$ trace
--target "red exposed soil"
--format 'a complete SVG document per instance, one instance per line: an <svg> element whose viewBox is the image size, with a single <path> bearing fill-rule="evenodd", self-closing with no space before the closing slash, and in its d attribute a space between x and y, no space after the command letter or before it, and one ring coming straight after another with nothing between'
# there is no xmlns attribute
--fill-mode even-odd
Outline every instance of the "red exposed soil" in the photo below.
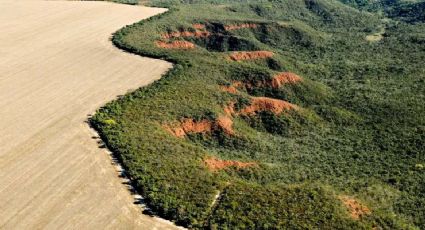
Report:
<svg viewBox="0 0 425 230"><path fill-rule="evenodd" d="M193 27L194 28L198 30L204 30L205 29L205 25L203 24L197 23L192 25Z"/></svg>
<svg viewBox="0 0 425 230"><path fill-rule="evenodd" d="M169 49L191 49L195 48L195 45L193 43L186 41L175 41L167 43L167 42L160 41L156 41L155 43L157 46L157 47Z"/></svg>
<svg viewBox="0 0 425 230"><path fill-rule="evenodd" d="M365 215L369 215L371 212L371 210L366 206L362 204L358 201L351 197L347 196L340 196L338 197L346 207L350 213L350 215L353 219L358 220L363 216Z"/></svg>
<svg viewBox="0 0 425 230"><path fill-rule="evenodd" d="M210 32L206 31L197 31L193 32L187 31L181 31L179 32L174 32L162 35L162 38L167 39L175 38L186 37L198 37L198 38L202 37L206 37L210 36Z"/></svg>
<svg viewBox="0 0 425 230"><path fill-rule="evenodd" d="M246 24L232 25L228 25L224 26L225 30L228 31L240 29L247 28L257 28L258 26L257 24L247 23Z"/></svg>
<svg viewBox="0 0 425 230"><path fill-rule="evenodd" d="M212 128L213 125L211 121L207 120L196 121L192 119L186 119L182 122L181 127L186 133L202 133L209 132L213 129Z"/></svg>
<svg viewBox="0 0 425 230"><path fill-rule="evenodd" d="M293 84L302 81L302 78L299 76L293 73L289 72L283 72L273 77L272 81L270 85L274 88L278 88L285 84Z"/></svg>
<svg viewBox="0 0 425 230"><path fill-rule="evenodd" d="M224 131L226 134L230 135L234 135L233 126L233 122L231 118L227 116L222 116L218 118L216 122L217 127Z"/></svg>
<svg viewBox="0 0 425 230"><path fill-rule="evenodd" d="M229 135L235 135L232 127L233 123L232 118L225 116L220 116L217 120L213 122L209 120L205 119L200 121L196 121L193 119L187 118L181 121L177 127L171 127L167 125L163 126L166 130L175 136L181 138L185 137L188 133L209 133L215 130L221 130L225 133Z"/></svg>
<svg viewBox="0 0 425 230"><path fill-rule="evenodd" d="M230 167L235 167L239 169L244 168L250 167L257 166L257 163L253 162L243 162L228 160L224 160L218 159L214 157L212 157L204 160L205 165L207 166L209 170L214 171L220 170L223 169Z"/></svg>
<svg viewBox="0 0 425 230"><path fill-rule="evenodd" d="M235 102L232 102L228 104L224 109L225 114L228 116L232 116L236 113L234 108L235 104Z"/></svg>
<svg viewBox="0 0 425 230"><path fill-rule="evenodd" d="M237 90L235 86L231 85L232 86L220 86L221 89L226 92L233 94L237 94Z"/></svg>
<svg viewBox="0 0 425 230"><path fill-rule="evenodd" d="M183 120L182 120L179 126L177 127L172 128L168 126L164 126L167 131L171 132L174 136L179 137L181 138L185 136L189 133L204 133L211 132L213 125L211 121L207 120L196 121L193 119L188 118Z"/></svg>
<svg viewBox="0 0 425 230"><path fill-rule="evenodd" d="M268 86L274 88L278 88L286 84L294 84L302 81L303 79L299 76L293 73L289 72L284 72L278 74L273 77L271 81L267 82L264 81L250 82L233 81L231 85L229 86L221 86L222 90L230 93L235 94L237 93L237 88L241 88L252 89L256 87L261 87Z"/></svg>
<svg viewBox="0 0 425 230"><path fill-rule="evenodd" d="M248 51L244 51L240 52L233 52L233 53L229 55L229 59L235 61L245 60L262 59L269 58L273 56L274 54L273 52L267 51L254 51L246 52Z"/></svg>
<svg viewBox="0 0 425 230"><path fill-rule="evenodd" d="M271 98L265 97L254 97L251 102L251 104L240 111L240 114L245 115L250 115L263 111L267 111L271 112L275 114L280 114L285 111L292 110L297 110L298 108L299 107L286 101Z"/></svg>

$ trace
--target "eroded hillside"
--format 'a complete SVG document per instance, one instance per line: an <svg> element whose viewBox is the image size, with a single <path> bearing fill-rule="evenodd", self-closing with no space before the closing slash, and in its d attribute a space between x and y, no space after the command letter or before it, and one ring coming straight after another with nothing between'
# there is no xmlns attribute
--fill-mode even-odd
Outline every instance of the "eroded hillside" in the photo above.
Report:
<svg viewBox="0 0 425 230"><path fill-rule="evenodd" d="M424 112L422 104L424 97L424 25L420 23L411 24L387 19L378 14L362 12L336 1L317 0L305 1L297 0L245 4L238 1L198 1L182 4L171 1L154 1L150 4L172 7L169 13L125 28L116 33L113 40L118 47L142 55L164 59L175 63L174 69L154 84L131 93L99 110L91 122L99 131L107 145L115 152L154 212L185 226L196 228L253 228L400 229L425 227L423 220L425 213L425 192L421 183L424 179ZM380 39L366 39L376 31L380 31Z"/></svg>

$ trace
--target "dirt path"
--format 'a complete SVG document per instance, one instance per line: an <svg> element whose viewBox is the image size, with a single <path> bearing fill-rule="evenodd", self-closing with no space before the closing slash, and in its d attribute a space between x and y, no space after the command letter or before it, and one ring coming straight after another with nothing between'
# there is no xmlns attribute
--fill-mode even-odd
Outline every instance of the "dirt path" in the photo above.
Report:
<svg viewBox="0 0 425 230"><path fill-rule="evenodd" d="M126 25L164 11L163 9L154 9L101 2L58 2L1 0L0 8L0 229L155 229L176 228L168 222L141 214L140 207L133 204L134 200L120 178L106 151L98 148L97 140L92 138L94 134L85 122L88 114L92 114L98 107L131 89L147 84L160 77L171 65L167 62L140 57L122 52L113 47L108 39L113 32Z"/></svg>

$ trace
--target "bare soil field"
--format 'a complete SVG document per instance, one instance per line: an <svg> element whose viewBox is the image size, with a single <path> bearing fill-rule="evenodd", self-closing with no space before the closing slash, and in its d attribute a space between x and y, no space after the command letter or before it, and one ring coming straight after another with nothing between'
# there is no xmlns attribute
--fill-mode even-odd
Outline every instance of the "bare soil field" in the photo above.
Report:
<svg viewBox="0 0 425 230"><path fill-rule="evenodd" d="M124 26L165 11L162 9L138 7L101 2L67 2L2 0L0 6L0 184L0 229L157 229L176 228L173 224L157 218L143 215L139 206L134 204L134 198L123 183L107 151L99 148L95 134L88 126L86 122L88 116L105 103L128 91L147 84L157 79L172 66L164 61L149 59L125 53L115 48L109 40L112 33Z"/></svg>

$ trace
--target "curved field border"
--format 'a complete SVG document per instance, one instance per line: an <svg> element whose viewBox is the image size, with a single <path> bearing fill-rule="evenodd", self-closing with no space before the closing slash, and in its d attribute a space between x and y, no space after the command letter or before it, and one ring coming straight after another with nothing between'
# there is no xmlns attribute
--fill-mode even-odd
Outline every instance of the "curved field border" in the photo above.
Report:
<svg viewBox="0 0 425 230"><path fill-rule="evenodd" d="M364 40L365 28L379 25L379 17L368 15L335 2L320 0L311 4L300 1L287 1L246 7L242 4L211 6L207 4L196 4L171 10L166 14L124 28L114 34L113 41L116 46L129 52L170 61L176 66L161 79L148 87L140 89L106 105L90 121L104 141L125 167L132 181L154 213L188 227L199 228L228 226L238 228L270 226L324 228L370 228L377 226L394 229L424 224L417 214L409 213L410 208L396 209L398 198L390 196L378 202L370 197L379 196L380 189L397 194L413 209L415 203L425 201L418 195L422 166L411 159L401 162L398 156L413 153L418 157L422 147L415 145L406 153L403 140L414 143L422 137L403 123L417 128L422 123L411 113L403 120L388 115L396 108L378 94L387 91L376 77L377 73L395 77L386 64L392 63L391 55L385 56L385 62L375 62L373 48L383 50L386 55L404 46L403 40L394 36L391 43L370 43ZM359 92L353 79L357 68L366 68L365 78L378 84L370 84L372 91L365 89L359 93L371 96L371 101L349 96ZM413 63L404 58L408 71L420 71L420 57L415 50L419 45L411 43L405 57L413 57ZM270 79L286 73L303 80L292 84L270 84ZM397 89L390 101L408 112L407 97L399 98L406 87ZM388 178L382 174L383 170L397 174L397 168L411 167L415 165L408 177ZM377 131L385 127L388 136L404 133L414 134L396 142ZM389 157L394 167L388 168L380 161L379 157ZM407 180L415 184L406 190L396 182ZM399 83L393 78L386 78L385 82L396 89ZM227 125L218 124L223 115L229 115L233 121L225 120ZM275 17L296 19L291 22L274 22ZM419 98L415 98L412 108L419 112ZM388 145L393 147L377 154L374 150ZM370 189L365 182L373 183L372 195L362 192ZM354 64L351 68L340 63L342 59ZM208 168L208 161L218 165L213 171ZM402 125L386 129L393 121ZM291 111L281 113L283 108L298 108ZM355 51L365 52L361 60ZM244 115L241 107L253 112ZM285 8L297 9L292 11L278 11ZM317 55L326 59L325 66ZM227 31L226 28L241 28L234 31ZM357 146L357 140L368 144ZM399 28L393 28L396 35ZM366 164L360 159L368 159Z"/></svg>

